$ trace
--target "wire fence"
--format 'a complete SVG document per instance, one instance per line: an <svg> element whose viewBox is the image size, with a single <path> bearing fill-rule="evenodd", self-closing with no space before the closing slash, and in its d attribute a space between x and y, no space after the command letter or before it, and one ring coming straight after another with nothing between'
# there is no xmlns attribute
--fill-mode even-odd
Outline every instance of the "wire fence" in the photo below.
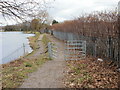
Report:
<svg viewBox="0 0 120 90"><path fill-rule="evenodd" d="M31 52L32 52L32 48L31 50L29 44L23 44L22 46L18 48L14 51L8 55L2 58L2 64L4 64L13 60L15 60L22 57L22 56L26 55Z"/></svg>
<svg viewBox="0 0 120 90"><path fill-rule="evenodd" d="M120 65L120 56L119 52L120 53L118 44L119 42L119 38L115 37L117 38L107 37L105 38L101 37L97 37L87 36L76 34L77 33L64 32L53 30L54 31L50 30L48 31L51 32L52 32L53 36L61 40L67 41L70 40L85 40L86 42L86 53L87 55L91 55L95 57L104 58L107 60L109 59L114 61L116 62L119 67Z"/></svg>

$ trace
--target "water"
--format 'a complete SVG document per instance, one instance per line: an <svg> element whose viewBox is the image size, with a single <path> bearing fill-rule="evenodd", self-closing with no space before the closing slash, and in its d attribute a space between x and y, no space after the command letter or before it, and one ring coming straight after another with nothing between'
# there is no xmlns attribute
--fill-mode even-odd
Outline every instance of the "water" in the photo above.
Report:
<svg viewBox="0 0 120 90"><path fill-rule="evenodd" d="M28 53L32 52L32 50L29 44L29 39L28 41L27 37L34 36L34 34L25 34L21 32L0 32L0 64L4 64L14 60L18 58L19 58L19 57L24 55L24 49L26 53L27 51ZM25 46L25 48L23 48L23 43Z"/></svg>

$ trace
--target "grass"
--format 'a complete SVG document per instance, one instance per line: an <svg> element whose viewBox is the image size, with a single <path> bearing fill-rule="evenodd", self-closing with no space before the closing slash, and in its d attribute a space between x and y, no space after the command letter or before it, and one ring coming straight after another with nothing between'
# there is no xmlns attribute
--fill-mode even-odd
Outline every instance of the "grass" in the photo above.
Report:
<svg viewBox="0 0 120 90"><path fill-rule="evenodd" d="M48 39L50 38L46 38L48 37L44 34L43 39L42 37L42 41L45 47L45 51L47 55L48 53L47 54L48 50L47 52L48 48L47 45L48 47L48 42L52 42Z"/></svg>
<svg viewBox="0 0 120 90"><path fill-rule="evenodd" d="M37 43L36 43L40 35L40 33L39 32L35 32L35 36L30 37L28 38L30 42L30 45L33 50L36 50L38 47Z"/></svg>
<svg viewBox="0 0 120 90"><path fill-rule="evenodd" d="M44 34L42 41L43 42L46 47L49 41L50 42L51 42L48 37Z"/></svg>
<svg viewBox="0 0 120 90"><path fill-rule="evenodd" d="M13 61L7 64L5 64L3 65L2 74L2 88L16 88L20 86L24 81L24 79L28 77L28 74L33 72L37 70L38 66L39 67L44 63L49 60L51 60L47 57L49 56L47 54L49 53L46 53L41 55L40 56L34 59L35 58L31 59L26 59L26 58ZM37 49L37 42L40 34L38 32L34 33L37 34L33 37L31 37L29 38L31 47L33 47L34 52L31 54L35 54L34 53ZM49 41L50 43L50 40L46 37L48 36L44 35L42 41L46 46Z"/></svg>
<svg viewBox="0 0 120 90"><path fill-rule="evenodd" d="M23 31L23 33L28 34L34 34L34 32L32 31Z"/></svg>
<svg viewBox="0 0 120 90"><path fill-rule="evenodd" d="M40 33L39 32L35 32L35 36L29 37L28 37L30 44L30 46L33 50L33 52L28 54L29 55L24 56L26 57L35 53L37 50L38 49L40 48L37 44L39 36L40 36Z"/></svg>
<svg viewBox="0 0 120 90"><path fill-rule="evenodd" d="M22 84L25 78L27 78L28 74L37 70L38 66L39 67L48 60L50 60L45 56L44 55L37 58L38 59L26 60L17 60L13 62L12 62L9 64L7 64L3 65L2 76L3 74L2 81L2 87L5 88L16 88Z"/></svg>

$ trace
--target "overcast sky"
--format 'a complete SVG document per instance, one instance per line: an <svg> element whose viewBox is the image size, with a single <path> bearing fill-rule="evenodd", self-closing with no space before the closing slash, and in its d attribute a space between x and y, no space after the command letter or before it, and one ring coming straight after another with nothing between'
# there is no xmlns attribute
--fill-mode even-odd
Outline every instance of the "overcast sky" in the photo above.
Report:
<svg viewBox="0 0 120 90"><path fill-rule="evenodd" d="M48 10L50 14L52 17L60 22L65 20L69 20L74 18L75 17L81 16L80 15L85 13L89 13L93 11L109 10L114 8L117 7L118 3L120 0L55 0L55 2L51 5L55 8L52 8Z"/></svg>
<svg viewBox="0 0 120 90"><path fill-rule="evenodd" d="M80 16L80 15L85 13L89 13L93 11L97 11L106 10L115 9L113 8L117 7L118 3L120 0L56 0L51 4L49 4L53 6L50 6L54 8L50 8L48 11L51 17L52 15L53 19L57 20L57 21L61 22L65 20L69 20L73 19L78 16ZM6 23L4 22L6 22L0 15L0 22ZM8 24L16 23L14 21L8 20L7 19Z"/></svg>

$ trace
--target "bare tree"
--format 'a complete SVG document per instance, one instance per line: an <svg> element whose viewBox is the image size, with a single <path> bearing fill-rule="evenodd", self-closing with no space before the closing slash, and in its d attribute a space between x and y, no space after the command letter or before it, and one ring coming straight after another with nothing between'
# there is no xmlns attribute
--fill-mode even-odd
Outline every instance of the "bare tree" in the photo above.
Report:
<svg viewBox="0 0 120 90"><path fill-rule="evenodd" d="M48 14L47 10L42 10L44 11L39 12L36 16L35 18L39 19L41 24L50 24L52 21L52 17L50 17L49 12Z"/></svg>
<svg viewBox="0 0 120 90"><path fill-rule="evenodd" d="M0 0L0 14L6 19L11 19L11 18L15 20L21 19L19 20L24 20L29 17L35 17L38 12L43 11L46 9L47 5L46 1L44 0L39 0L41 1L37 0L39 1L35 0L37 1L33 0L21 0L23 1L19 0Z"/></svg>

